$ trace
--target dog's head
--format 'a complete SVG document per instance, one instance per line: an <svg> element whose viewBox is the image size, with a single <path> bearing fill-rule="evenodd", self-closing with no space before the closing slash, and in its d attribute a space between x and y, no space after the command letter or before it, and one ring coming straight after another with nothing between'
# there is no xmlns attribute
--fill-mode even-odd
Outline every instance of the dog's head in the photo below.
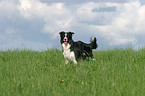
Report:
<svg viewBox="0 0 145 96"><path fill-rule="evenodd" d="M75 34L72 32L65 32L63 31L58 34L60 34L61 42L61 43L65 43L66 44L71 42L72 40L72 34Z"/></svg>

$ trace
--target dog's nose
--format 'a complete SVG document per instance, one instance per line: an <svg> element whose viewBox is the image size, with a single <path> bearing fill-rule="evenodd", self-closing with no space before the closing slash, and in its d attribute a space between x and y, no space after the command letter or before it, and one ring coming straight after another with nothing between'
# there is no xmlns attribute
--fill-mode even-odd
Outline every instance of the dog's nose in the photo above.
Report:
<svg viewBox="0 0 145 96"><path fill-rule="evenodd" d="M67 41L67 38L62 39L65 41Z"/></svg>

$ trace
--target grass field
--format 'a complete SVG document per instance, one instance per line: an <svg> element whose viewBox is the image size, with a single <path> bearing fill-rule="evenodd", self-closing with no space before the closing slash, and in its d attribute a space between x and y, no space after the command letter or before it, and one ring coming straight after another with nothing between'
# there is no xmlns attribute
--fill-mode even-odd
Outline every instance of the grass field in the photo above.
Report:
<svg viewBox="0 0 145 96"><path fill-rule="evenodd" d="M145 96L145 48L138 51L135 51L131 49L121 50L123 49L118 49L102 51L94 51L94 56L96 59L96 61L88 60L84 61L80 60L77 65L70 63L66 65L61 51L57 49L51 49L51 50L40 52L25 50L4 51L0 51L0 96Z"/></svg>

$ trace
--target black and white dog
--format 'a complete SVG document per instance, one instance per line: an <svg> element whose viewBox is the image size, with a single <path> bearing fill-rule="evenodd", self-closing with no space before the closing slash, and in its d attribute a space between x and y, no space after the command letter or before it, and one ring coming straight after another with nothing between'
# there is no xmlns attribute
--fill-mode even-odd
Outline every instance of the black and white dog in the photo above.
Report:
<svg viewBox="0 0 145 96"><path fill-rule="evenodd" d="M71 32L65 32L63 31L59 33L60 35L61 40L60 41L63 49L63 53L65 60L66 65L67 64L69 60L70 61L74 62L74 64L77 64L77 60L81 58L84 59L86 59L86 57L91 57L93 61L94 60L95 60L92 53L92 49L96 49L97 48L97 44L96 41L97 43L96 37L92 36L90 42L92 42L88 44L84 43L81 41L74 42L72 39L72 35L75 33Z"/></svg>

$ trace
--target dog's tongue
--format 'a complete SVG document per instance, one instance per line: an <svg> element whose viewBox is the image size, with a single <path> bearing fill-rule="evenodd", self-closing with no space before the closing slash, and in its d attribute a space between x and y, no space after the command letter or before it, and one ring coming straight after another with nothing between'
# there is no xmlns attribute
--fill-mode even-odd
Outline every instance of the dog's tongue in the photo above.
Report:
<svg viewBox="0 0 145 96"><path fill-rule="evenodd" d="M66 44L68 42L63 42Z"/></svg>

